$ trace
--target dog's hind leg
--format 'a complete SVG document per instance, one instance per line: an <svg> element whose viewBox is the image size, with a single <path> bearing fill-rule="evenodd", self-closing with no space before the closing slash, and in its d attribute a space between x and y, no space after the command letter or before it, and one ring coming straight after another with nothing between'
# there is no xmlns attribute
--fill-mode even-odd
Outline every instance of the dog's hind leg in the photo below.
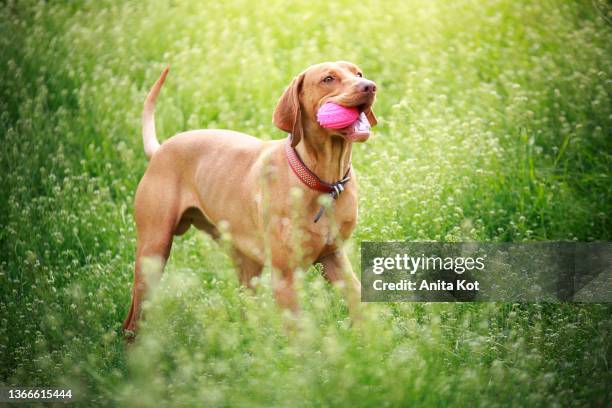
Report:
<svg viewBox="0 0 612 408"><path fill-rule="evenodd" d="M134 274L134 280L132 292L132 299L129 311L123 325L124 330L130 332L135 333L137 329L137 325L138 321L141 316L141 306L146 292L154 281L158 280L168 258L172 241L172 233L162 232L154 233L155 237L148 236L140 237L137 246Z"/></svg>
<svg viewBox="0 0 612 408"><path fill-rule="evenodd" d="M131 306L122 327L128 336L136 333L138 326L138 321L141 317L141 309L143 301L148 289L159 279L170 253L177 217L177 207L173 202L158 196L157 192L150 188L142 181L136 195L135 204L137 235L137 245ZM172 197L171 193L165 197Z"/></svg>

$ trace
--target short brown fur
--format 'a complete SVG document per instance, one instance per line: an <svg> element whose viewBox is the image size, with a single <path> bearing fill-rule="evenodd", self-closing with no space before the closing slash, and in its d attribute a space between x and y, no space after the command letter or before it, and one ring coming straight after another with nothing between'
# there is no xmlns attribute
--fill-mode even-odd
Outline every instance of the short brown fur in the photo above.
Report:
<svg viewBox="0 0 612 408"><path fill-rule="evenodd" d="M231 238L232 256L238 269L240 282L250 287L252 278L259 276L266 261L272 265L274 292L279 306L298 312L298 307L294 286L294 270L322 263L324 276L332 283L344 282L352 315L357 311L361 287L341 245L350 236L357 222L357 184L354 171L350 170L351 179L333 206L318 223L312 222L320 206L318 199L322 193L307 188L295 175L287 163L284 150L285 140L263 141L239 132L224 130L197 130L180 133L160 145L156 139L153 113L156 98L168 72L166 68L145 101L143 116L143 136L146 154L151 161L137 189L135 199L135 216L137 228L137 245L132 302L123 326L126 331L136 332L143 299L147 290L142 268L143 260L149 257L159 259L164 265L170 253L173 236L184 234L191 224L217 238L226 230ZM376 85L362 77L358 67L348 62L329 62L312 66L296 77L281 97L274 112L273 121L277 127L292 134L292 143L307 167L323 180L333 182L343 177L350 165L352 143L343 137L342 132L322 128L316 121L316 111L327 101L357 107L366 114L372 126L377 122L371 107L375 99ZM291 189L298 189L303 192L297 206Z"/></svg>

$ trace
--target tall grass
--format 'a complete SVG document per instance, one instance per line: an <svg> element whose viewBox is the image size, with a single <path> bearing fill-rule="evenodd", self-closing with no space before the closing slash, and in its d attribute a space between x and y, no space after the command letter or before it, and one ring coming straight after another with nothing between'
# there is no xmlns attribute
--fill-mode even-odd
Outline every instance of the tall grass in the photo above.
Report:
<svg viewBox="0 0 612 408"><path fill-rule="evenodd" d="M177 240L163 280L147 307L147 318L136 346L126 354L119 329L129 303L135 238L132 204L134 189L146 166L139 133L141 100L165 64L171 64L171 74L158 102L157 133L166 136L189 128L220 127L243 131L264 139L285 137L271 125L271 114L278 97L293 75L314 62L342 59L356 61L380 88L376 111L380 121L372 140L356 147L353 160L360 182L360 222L349 248L356 269L361 240L523 241L542 240L611 240L611 122L612 40L609 7L602 2L514 1L290 2L160 2L3 2L0 14L2 68L0 72L1 195L0 206L0 383L16 385L73 387L81 405L204 406L234 405L289 406L352 405L358 406L525 405L604 405L610 398L611 308L607 305L537 304L367 304L362 325L351 328L343 298L325 285L314 268L300 277L301 331L291 336L285 332L265 274L256 296L240 290L229 260L216 244L194 231Z"/></svg>

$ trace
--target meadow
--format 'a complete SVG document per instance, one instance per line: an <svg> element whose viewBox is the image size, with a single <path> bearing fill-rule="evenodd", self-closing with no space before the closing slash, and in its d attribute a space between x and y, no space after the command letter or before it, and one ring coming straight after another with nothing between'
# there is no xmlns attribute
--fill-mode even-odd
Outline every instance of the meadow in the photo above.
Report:
<svg viewBox="0 0 612 408"><path fill-rule="evenodd" d="M124 1L6 1L0 5L0 170L0 385L70 387L82 406L606 406L612 399L612 306L604 304L540 303L364 303L362 324L352 327L343 297L325 283L315 267L300 275L301 331L288 333L271 294L269 272L263 275L256 295L240 289L228 256L218 244L194 229L176 241L166 271L147 307L147 318L136 344L126 352L121 332L132 283L135 231L132 207L135 188L147 165L140 136L140 114L145 94L166 64L172 69L158 102L157 129L161 140L188 128L230 128L270 140L286 137L270 123L278 96L293 77L310 64L339 59L356 62L380 87L375 108L379 123L368 142L354 147L353 163L360 182L360 222L348 246L354 269L359 270L359 243L364 240L511 241L609 241L612 237L611 127L612 119L612 8L604 1L368 1Z"/></svg>

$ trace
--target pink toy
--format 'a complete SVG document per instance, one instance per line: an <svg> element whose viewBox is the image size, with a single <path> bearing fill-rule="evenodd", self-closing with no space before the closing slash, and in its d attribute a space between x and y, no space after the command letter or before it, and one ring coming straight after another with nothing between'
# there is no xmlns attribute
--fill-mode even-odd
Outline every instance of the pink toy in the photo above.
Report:
<svg viewBox="0 0 612 408"><path fill-rule="evenodd" d="M349 108L341 106L332 102L326 102L319 110L317 114L317 119L320 125L325 128L337 129L341 129L349 126L356 122L359 117L359 112L357 108Z"/></svg>

